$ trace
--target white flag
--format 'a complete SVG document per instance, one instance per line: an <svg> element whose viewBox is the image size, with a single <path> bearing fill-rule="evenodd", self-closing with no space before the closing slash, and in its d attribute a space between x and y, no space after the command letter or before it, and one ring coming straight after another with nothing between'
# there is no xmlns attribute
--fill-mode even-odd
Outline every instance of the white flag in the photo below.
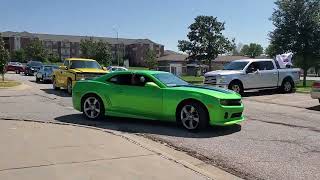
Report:
<svg viewBox="0 0 320 180"><path fill-rule="evenodd" d="M276 56L276 60L277 60L281 68L286 68L287 65L292 66L292 61L293 53L286 53L284 54L278 55Z"/></svg>

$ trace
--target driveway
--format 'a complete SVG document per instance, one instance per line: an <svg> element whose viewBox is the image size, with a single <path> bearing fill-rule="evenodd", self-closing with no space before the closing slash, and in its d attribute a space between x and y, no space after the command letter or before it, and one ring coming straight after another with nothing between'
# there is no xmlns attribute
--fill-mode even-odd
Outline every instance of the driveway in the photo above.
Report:
<svg viewBox="0 0 320 180"><path fill-rule="evenodd" d="M166 144L174 148L187 152L191 155L224 169L240 177L248 179L320 179L320 136L320 107L318 101L311 99L308 94L295 94L257 93L249 93L244 98L246 121L239 125L227 127L213 127L196 134L191 133L179 128L173 123L153 122L123 118L113 118L107 117L105 121L88 121L82 118L80 113L72 109L71 98L63 91L53 91L50 84L38 84L34 82L34 78L11 74L7 78L20 80L31 87L27 90L12 92L0 90L0 117L23 119L41 119L79 124L84 124L97 127L137 134Z"/></svg>

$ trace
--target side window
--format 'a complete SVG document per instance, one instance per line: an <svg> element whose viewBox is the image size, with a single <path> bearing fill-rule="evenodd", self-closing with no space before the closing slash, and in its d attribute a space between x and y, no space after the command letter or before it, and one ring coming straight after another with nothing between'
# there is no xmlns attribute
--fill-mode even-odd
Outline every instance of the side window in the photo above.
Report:
<svg viewBox="0 0 320 180"><path fill-rule="evenodd" d="M261 61L263 62L259 62L259 70L273 70L274 68L274 66L272 62L270 61Z"/></svg>
<svg viewBox="0 0 320 180"><path fill-rule="evenodd" d="M252 72L257 71L259 69L260 71L259 66L260 66L258 62L252 62L247 69L247 71Z"/></svg>
<svg viewBox="0 0 320 180"><path fill-rule="evenodd" d="M110 78L108 81L115 84L122 85L131 85L131 83L132 75L130 74L123 74L119 75L116 75Z"/></svg>
<svg viewBox="0 0 320 180"><path fill-rule="evenodd" d="M67 67L69 67L69 61L67 60L65 60L63 65Z"/></svg>
<svg viewBox="0 0 320 180"><path fill-rule="evenodd" d="M148 82L153 82L150 78L144 75L138 74L134 74L132 80L132 85L135 86L146 86L144 85Z"/></svg>

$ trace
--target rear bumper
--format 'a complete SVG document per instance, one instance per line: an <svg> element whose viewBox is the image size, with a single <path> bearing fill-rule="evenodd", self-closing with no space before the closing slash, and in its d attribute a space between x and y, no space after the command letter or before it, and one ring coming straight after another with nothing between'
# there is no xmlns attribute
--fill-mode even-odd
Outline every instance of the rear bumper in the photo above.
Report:
<svg viewBox="0 0 320 180"><path fill-rule="evenodd" d="M311 97L314 99L320 99L320 89L312 89L311 93Z"/></svg>
<svg viewBox="0 0 320 180"><path fill-rule="evenodd" d="M230 125L237 124L245 120L243 113L244 108L243 104L240 106L220 106L222 105L215 106L209 109L209 113L210 119L209 124L211 125L226 126Z"/></svg>

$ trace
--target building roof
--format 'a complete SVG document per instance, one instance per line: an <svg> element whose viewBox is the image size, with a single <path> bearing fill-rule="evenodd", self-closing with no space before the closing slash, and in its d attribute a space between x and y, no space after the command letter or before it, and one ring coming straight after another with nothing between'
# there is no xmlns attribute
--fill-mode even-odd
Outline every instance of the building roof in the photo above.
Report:
<svg viewBox="0 0 320 180"><path fill-rule="evenodd" d="M165 50L164 54L165 55L158 58L156 59L159 61L187 61L188 55L184 54L183 54L169 50Z"/></svg>
<svg viewBox="0 0 320 180"><path fill-rule="evenodd" d="M64 35L49 34L35 33L30 33L25 31L23 32L17 32L7 31L1 33L3 37L23 37L38 38L41 40L61 41L78 42L80 42L82 38L83 39L88 39L92 38L94 40L100 40L105 41L111 44L123 44L127 45L132 44L151 44L149 43L155 44L159 44L147 39L131 39L121 38L101 37L84 36Z"/></svg>

